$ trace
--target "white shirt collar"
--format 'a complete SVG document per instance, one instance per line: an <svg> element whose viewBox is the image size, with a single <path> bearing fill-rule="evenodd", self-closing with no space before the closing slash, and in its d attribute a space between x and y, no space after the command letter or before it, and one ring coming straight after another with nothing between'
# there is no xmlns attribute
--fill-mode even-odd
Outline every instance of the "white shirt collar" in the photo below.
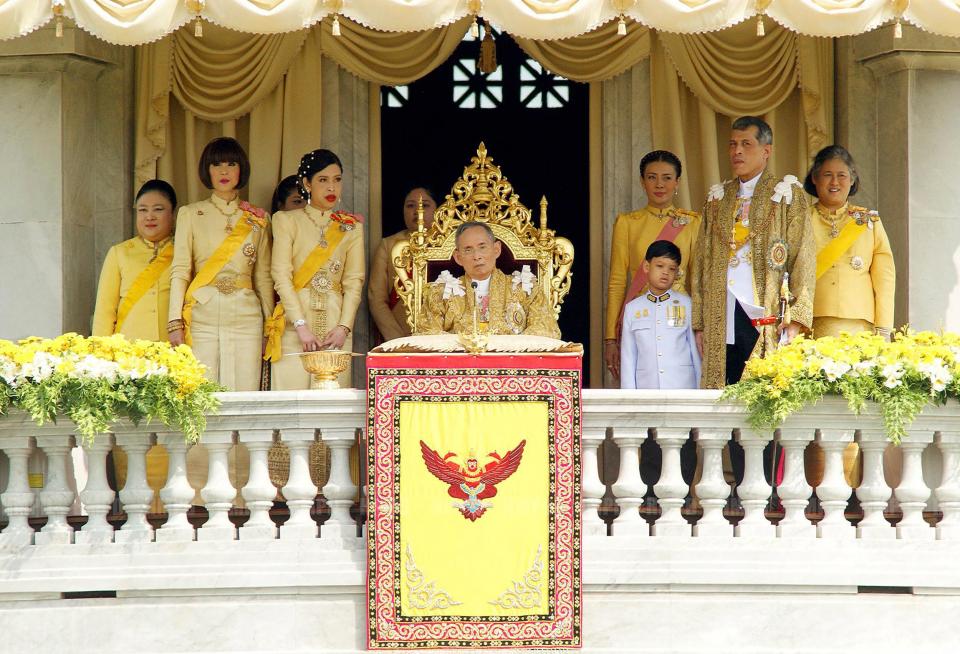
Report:
<svg viewBox="0 0 960 654"><path fill-rule="evenodd" d="M476 282L478 287L475 290L475 295L480 298L489 294L489 289L492 277L492 274L484 280L473 280L468 277L469 283Z"/></svg>
<svg viewBox="0 0 960 654"><path fill-rule="evenodd" d="M759 179L763 173L763 169L761 172L751 179L745 182L741 181L739 183L738 197L743 198L752 198L754 191Z"/></svg>

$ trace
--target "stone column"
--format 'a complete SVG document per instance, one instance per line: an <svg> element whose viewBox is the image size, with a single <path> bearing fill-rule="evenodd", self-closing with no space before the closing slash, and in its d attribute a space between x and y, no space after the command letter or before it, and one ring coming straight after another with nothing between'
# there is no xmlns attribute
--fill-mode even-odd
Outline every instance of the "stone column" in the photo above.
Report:
<svg viewBox="0 0 960 654"><path fill-rule="evenodd" d="M960 239L960 208L955 200L960 190L952 144L960 139L960 124L956 119L957 100L960 96L960 40L925 33L909 25L903 25L903 39L894 39L892 26L837 41L837 141L850 148L857 161L861 179L861 191L852 201L878 210L891 241L897 268L896 325L909 323L916 329L960 329L960 255L955 254L955 245Z"/></svg>
<svg viewBox="0 0 960 654"><path fill-rule="evenodd" d="M0 279L32 279L32 284L0 283L0 337L18 338L30 335L53 336L68 331L89 333L100 266L110 245L132 234L132 180L133 49L109 45L68 24L63 37L57 39L52 25L24 37L0 43L0 143L4 144L4 156L0 160L0 197L5 198L0 211Z"/></svg>

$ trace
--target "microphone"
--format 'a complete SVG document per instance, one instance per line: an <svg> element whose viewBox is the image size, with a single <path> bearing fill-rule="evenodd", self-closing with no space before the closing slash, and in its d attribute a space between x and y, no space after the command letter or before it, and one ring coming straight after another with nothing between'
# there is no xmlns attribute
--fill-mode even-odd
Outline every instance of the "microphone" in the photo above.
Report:
<svg viewBox="0 0 960 654"><path fill-rule="evenodd" d="M473 289L474 293L473 320L473 330L474 334L478 334L478 301L476 296L476 292L478 288L478 282L472 279L471 284L471 288Z"/></svg>

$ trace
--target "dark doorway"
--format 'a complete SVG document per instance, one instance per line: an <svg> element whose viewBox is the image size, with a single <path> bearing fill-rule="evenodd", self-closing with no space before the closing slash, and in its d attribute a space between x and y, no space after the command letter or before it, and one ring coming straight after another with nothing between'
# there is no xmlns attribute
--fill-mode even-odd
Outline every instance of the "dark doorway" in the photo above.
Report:
<svg viewBox="0 0 960 654"><path fill-rule="evenodd" d="M495 33L498 70L486 76L476 66L481 42L468 34L452 56L430 74L405 87L382 87L381 104L383 210L383 234L388 235L404 228L401 211L403 196L411 185L427 183L440 195L440 203L483 140L492 158L512 184L522 203L537 214L541 195L548 199L549 226L572 241L575 248L572 288L561 309L560 326L564 339L585 344L584 378L588 380L589 344L589 86L552 75L527 55L508 35Z"/></svg>

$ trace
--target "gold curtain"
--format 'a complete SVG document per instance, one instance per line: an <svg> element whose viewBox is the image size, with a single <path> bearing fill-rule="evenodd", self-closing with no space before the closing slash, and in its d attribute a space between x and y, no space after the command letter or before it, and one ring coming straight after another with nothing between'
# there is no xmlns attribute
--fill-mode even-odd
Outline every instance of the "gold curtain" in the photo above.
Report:
<svg viewBox="0 0 960 654"><path fill-rule="evenodd" d="M573 38L553 41L542 41L513 37L523 50L532 58L538 61L548 70L565 78L581 82L598 82L617 76L650 56L651 31L638 25L633 25L625 36L617 35L617 21L611 21L593 31Z"/></svg>
<svg viewBox="0 0 960 654"><path fill-rule="evenodd" d="M833 51L830 39L800 36L777 26L768 26L766 37L756 37L754 24L744 24L721 32L693 36L658 33L654 35L651 50L651 118L654 148L671 150L681 158L684 166L679 201L682 206L701 208L708 186L730 177L726 148L731 122L741 115L761 115L770 123L775 135L771 168L777 175L794 174L802 178L813 155L831 141L833 130Z"/></svg>
<svg viewBox="0 0 960 654"><path fill-rule="evenodd" d="M179 190L184 203L205 196L195 168L204 144L218 136L232 136L242 141L253 163L248 198L256 204L266 206L279 179L294 172L302 153L321 146L323 59L334 62L355 75L372 82L392 85L405 84L426 74L445 61L460 42L471 21L465 19L441 29L409 33L383 33L341 19L341 36L333 37L327 22L308 30L284 35L249 35L208 24L201 39L196 38L189 26L162 40L137 49L136 185L156 176L168 180Z"/></svg>

